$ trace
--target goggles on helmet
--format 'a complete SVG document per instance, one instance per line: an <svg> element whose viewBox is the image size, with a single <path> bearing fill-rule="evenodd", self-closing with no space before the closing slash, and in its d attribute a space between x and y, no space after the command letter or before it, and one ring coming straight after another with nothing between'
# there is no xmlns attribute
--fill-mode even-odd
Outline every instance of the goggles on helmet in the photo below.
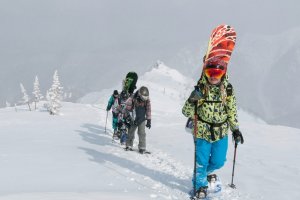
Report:
<svg viewBox="0 0 300 200"><path fill-rule="evenodd" d="M206 76L206 77L210 78L214 78L221 79L222 77L225 73L226 72L224 67L220 65L210 65L205 67L204 72Z"/></svg>

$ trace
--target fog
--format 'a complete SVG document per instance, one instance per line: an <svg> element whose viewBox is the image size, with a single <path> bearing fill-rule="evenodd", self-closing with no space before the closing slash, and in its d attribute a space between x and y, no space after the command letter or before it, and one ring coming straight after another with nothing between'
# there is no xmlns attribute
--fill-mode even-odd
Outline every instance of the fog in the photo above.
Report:
<svg viewBox="0 0 300 200"><path fill-rule="evenodd" d="M254 65L276 65L278 76L283 73L278 65L283 65L288 62L293 63L299 63L299 53L294 53L292 58L287 56L282 56L280 61L265 63L265 54L271 54L275 58L277 52L270 52L270 47L261 43L254 43L261 38L273 38L277 35L284 34L289 38L289 33L300 27L299 14L300 2L295 0L278 1L264 0L266 1L252 0L245 1L231 0L200 1L196 0L153 0L149 1L133 0L39 0L0 0L0 22L1 26L0 35L0 107L5 105L5 101L15 103L22 97L18 83L22 82L30 94L35 75L39 76L42 91L45 92L50 86L54 70L58 69L62 83L66 91L73 93L72 101L90 92L108 88L120 82L127 72L133 70L141 74L149 70L156 60L160 60L183 73L196 79L201 72L201 60L206 47L209 34L216 25L226 23L235 27L238 37L236 49L233 55L231 66L231 79L237 89L241 106L271 122L278 123L282 121L271 118L279 113L277 104L270 104L269 101L273 101L274 93L261 90L253 95L249 94L250 82L245 84L243 77L247 77L247 69ZM299 116L299 107L285 109L285 116ZM299 84L297 74L293 73L288 75L294 80L293 84ZM299 52L299 48L290 46L292 52ZM261 100L248 102L249 96ZM266 44L277 44L275 39ZM256 54L256 44L261 50ZM247 81L256 81L255 77L251 78ZM295 117L289 117L289 121L293 121ZM255 76L255 72L250 72L251 76ZM297 120L290 125L297 125ZM255 87L262 87L266 83Z"/></svg>

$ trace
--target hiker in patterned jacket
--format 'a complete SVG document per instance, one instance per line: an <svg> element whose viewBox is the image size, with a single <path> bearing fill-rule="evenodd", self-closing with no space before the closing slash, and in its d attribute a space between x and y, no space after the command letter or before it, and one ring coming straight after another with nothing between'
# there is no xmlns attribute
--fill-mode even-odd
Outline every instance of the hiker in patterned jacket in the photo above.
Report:
<svg viewBox="0 0 300 200"><path fill-rule="evenodd" d="M227 64L221 60L210 60L205 63L201 77L195 89L185 103L182 112L185 116L191 118L193 121L194 128L195 158L195 165L193 181L195 196L200 199L205 199L207 194L208 182L217 178L216 174L212 174L212 172L222 167L225 164L228 145L228 129L232 131L234 140L237 144L244 142L242 134L239 130L239 127L237 113L236 98L232 86L228 81L228 75L226 74Z"/></svg>
<svg viewBox="0 0 300 200"><path fill-rule="evenodd" d="M146 136L145 127L149 128L150 130L151 126L151 105L149 97L149 91L147 87L143 86L132 96L127 99L126 104L126 110L130 112L132 119L132 124L128 132L128 137L126 142L126 146L125 150L132 150L134 138L135 138L135 132L137 128L138 130L139 142L138 146L139 152L140 153L142 154L146 152Z"/></svg>

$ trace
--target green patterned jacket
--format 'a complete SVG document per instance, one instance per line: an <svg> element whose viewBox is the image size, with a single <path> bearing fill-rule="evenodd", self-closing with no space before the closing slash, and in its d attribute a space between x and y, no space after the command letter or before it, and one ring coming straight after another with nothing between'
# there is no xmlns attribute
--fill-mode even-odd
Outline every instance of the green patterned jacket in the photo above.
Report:
<svg viewBox="0 0 300 200"><path fill-rule="evenodd" d="M204 139L210 142L214 142L219 140L228 134L229 127L232 131L238 129L239 123L238 125L237 111L236 100L233 88L230 96L226 89L229 85L228 78L227 74L226 76L220 85L210 85L204 77L199 80L198 85L202 85L200 92L203 98L197 102L197 112L198 116L197 125L198 131L196 137ZM195 104L190 104L187 99L182 109L184 116L192 118L194 121L195 117Z"/></svg>

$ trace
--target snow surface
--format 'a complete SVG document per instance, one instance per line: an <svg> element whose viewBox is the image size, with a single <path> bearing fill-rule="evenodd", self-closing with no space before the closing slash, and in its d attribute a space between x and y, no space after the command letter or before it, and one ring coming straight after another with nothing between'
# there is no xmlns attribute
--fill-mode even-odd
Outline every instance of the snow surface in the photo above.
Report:
<svg viewBox="0 0 300 200"><path fill-rule="evenodd" d="M192 187L191 180L193 165L194 150L192 136L184 130L186 119L181 113L181 108L184 98L192 89L190 80L163 65L140 77L138 82L139 86L144 85L149 86L153 112L153 127L147 131L147 149L153 153L149 155L141 155L136 152L126 152L120 144L112 142L111 119L111 114L108 115L107 132L105 133L106 112L104 108L113 89L102 91L96 105L96 94L92 94L81 99L81 104L63 103L60 116L51 116L42 109L30 112L24 107L0 109L0 200L68 200L131 199L189 199L187 194ZM300 171L300 147L297 143L300 139L300 130L281 126L271 126L239 109L241 129L245 139L245 144L238 146L236 168L234 180L238 190L233 190L227 186L231 179L233 152L233 145L230 140L227 162L225 166L217 172L224 184L222 196L215 199L226 200L269 199L276 200L300 198L300 187L298 183ZM87 104L90 96L92 104ZM157 88L157 84L164 87ZM133 148L137 149L137 143Z"/></svg>

